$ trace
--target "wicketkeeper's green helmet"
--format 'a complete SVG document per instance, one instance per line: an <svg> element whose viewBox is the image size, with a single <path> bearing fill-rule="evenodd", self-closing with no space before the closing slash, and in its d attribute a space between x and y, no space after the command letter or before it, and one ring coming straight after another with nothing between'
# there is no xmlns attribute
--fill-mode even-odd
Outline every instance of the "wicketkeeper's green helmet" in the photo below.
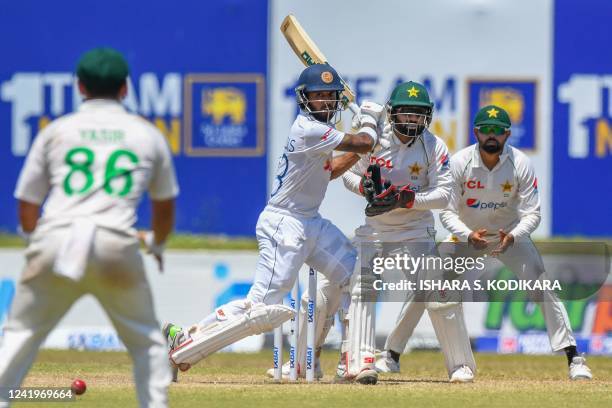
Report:
<svg viewBox="0 0 612 408"><path fill-rule="evenodd" d="M388 119L395 132L405 136L418 137L428 127L431 122L434 105L430 98L426 88L421 84L413 81L409 81L396 86L392 92L387 104L387 111ZM418 122L398 123L397 119L397 115L407 113L418 118ZM400 107L408 107L400 112Z"/></svg>

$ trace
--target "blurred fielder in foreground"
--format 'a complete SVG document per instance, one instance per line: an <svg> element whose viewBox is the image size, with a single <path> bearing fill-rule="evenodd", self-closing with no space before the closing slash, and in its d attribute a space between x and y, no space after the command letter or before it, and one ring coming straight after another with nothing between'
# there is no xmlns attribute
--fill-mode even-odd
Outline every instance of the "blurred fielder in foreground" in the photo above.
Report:
<svg viewBox="0 0 612 408"><path fill-rule="evenodd" d="M535 171L528 157L517 149L506 144L510 131L511 124L509 116L501 107L490 105L481 109L475 116L473 130L478 142L459 151L452 157L451 170L453 181L453 193L448 207L440 213L441 224L452 233L451 241L467 242L475 249L495 256L521 279L536 279L544 273L544 267L539 253L530 238L530 234L536 229L540 221L540 202ZM576 345L565 308L553 292L545 291L543 300L539 304L545 319L551 346L554 351L564 350L568 360L570 379L591 379L592 375L583 358L577 354ZM421 316L407 314L393 332L397 337L396 342L404 346ZM404 351L399 348L395 351Z"/></svg>
<svg viewBox="0 0 612 408"><path fill-rule="evenodd" d="M174 202L178 189L170 152L164 138L155 127L140 117L127 113L120 102L127 93L128 66L122 55L112 49L100 48L84 53L77 67L78 86L85 99L78 111L50 123L35 139L18 180L15 196L19 201L19 214L22 232L28 243L26 254L27 260L4 331L4 337L0 352L0 384L4 390L20 386L47 335L78 298L87 293L92 294L105 310L133 359L135 379L140 406L167 406L167 388L171 380L165 342L155 315L152 297L139 250L139 239L133 227L136 221L136 208L143 193L148 192L152 200L152 233L146 234L146 240L161 269L163 244L174 226ZM39 208L46 198L43 214L39 220Z"/></svg>
<svg viewBox="0 0 612 408"><path fill-rule="evenodd" d="M375 146L377 139L376 125L381 112L363 111L364 124L357 134L347 134L334 128L338 112L344 108L339 97L344 88L336 71L327 64L314 64L301 73L296 90L297 102L301 110L292 127L279 163L272 194L257 223L256 233L260 252L255 274L255 279L246 299L237 300L220 307L197 324L185 329L167 323L164 330L171 344L170 355L173 364L184 370L211 354L245 337L272 330L295 315L292 308L279 304L291 289L303 264L307 264L321 273L329 282L324 293L317 293L317 316L333 316L338 309L342 288L348 285L354 268L356 253L349 240L328 220L321 218L318 211L330 180L340 176L357 161L358 155L345 154L335 158L332 151L367 153ZM317 320L316 338L323 336L324 317ZM300 375L304 375L306 370L300 370Z"/></svg>
<svg viewBox="0 0 612 408"><path fill-rule="evenodd" d="M424 85L414 82L407 82L398 85L392 92L386 107L388 125L377 149L371 154L363 157L342 179L349 190L366 197L367 201L365 224L355 230L355 244L359 249L360 264L355 271L348 317L348 340L343 345L345 368L344 374L340 363L338 377L345 377L366 367L374 368L375 303L378 293L374 293L373 281L380 278L375 277L369 263L372 257L406 254L412 257L437 257L432 209L441 209L447 206L451 193L451 180L448 149L444 142L427 129L432 120L433 104ZM408 314L420 316L427 309L445 358L448 375L451 382L470 382L476 369L460 303L439 299L435 302L431 292L418 302L414 300L415 291L408 291L409 299L402 309L399 319ZM404 347L396 347L391 336L385 347L387 351L376 365L389 372L398 365L399 354ZM442 271L421 269L412 272L432 278L441 277ZM385 186L376 188L377 178L373 173L379 169ZM372 369L370 381L376 383L378 374ZM386 245L391 243L391 253L387 253Z"/></svg>

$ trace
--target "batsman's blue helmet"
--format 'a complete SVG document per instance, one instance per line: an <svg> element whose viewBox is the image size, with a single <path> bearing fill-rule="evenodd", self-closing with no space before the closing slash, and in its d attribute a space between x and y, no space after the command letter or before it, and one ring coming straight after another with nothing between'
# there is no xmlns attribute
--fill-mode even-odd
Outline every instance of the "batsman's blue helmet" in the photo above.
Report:
<svg viewBox="0 0 612 408"><path fill-rule="evenodd" d="M298 80L298 84L296 88L296 92L331 91L343 92L344 88L340 77L333 67L326 63L324 64L313 64L302 71Z"/></svg>

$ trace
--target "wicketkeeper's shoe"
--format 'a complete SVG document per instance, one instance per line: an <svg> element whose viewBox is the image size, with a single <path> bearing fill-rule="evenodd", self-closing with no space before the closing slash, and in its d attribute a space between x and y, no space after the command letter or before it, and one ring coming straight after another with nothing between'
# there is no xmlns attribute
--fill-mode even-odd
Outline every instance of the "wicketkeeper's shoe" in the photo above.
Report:
<svg viewBox="0 0 612 408"><path fill-rule="evenodd" d="M368 369L363 369L355 378L355 382L362 384L370 385L374 385L377 383L378 375L377 371L373 368L366 368Z"/></svg>
<svg viewBox="0 0 612 408"><path fill-rule="evenodd" d="M452 383L466 383L473 382L474 378L474 375L470 367L463 365L455 370L452 374L449 381Z"/></svg>
<svg viewBox="0 0 612 408"><path fill-rule="evenodd" d="M577 356L573 357L572 362L569 367L569 378L572 380L588 380L592 379L592 374L590 368L586 364L586 359L581 356Z"/></svg>
<svg viewBox="0 0 612 408"><path fill-rule="evenodd" d="M315 359L315 379L320 380L324 375L321 368L320 364L320 360L318 356ZM282 379L290 379L290 363L286 362L282 367ZM266 375L270 378L274 378L274 368L271 368L266 371ZM305 370L298 370L298 378L305 378L306 374Z"/></svg>
<svg viewBox="0 0 612 408"><path fill-rule="evenodd" d="M180 326L170 323L166 323L163 327L162 331L167 340L168 344L168 350L169 354L182 343L186 340L187 337ZM189 364L179 364L178 366L170 360L171 365L173 370L173 381L177 383L178 369L182 371L186 371L191 368Z"/></svg>
<svg viewBox="0 0 612 408"><path fill-rule="evenodd" d="M378 357L375 364L375 371L383 373L400 373L400 363L395 361L394 359L390 357L388 351L383 351Z"/></svg>
<svg viewBox="0 0 612 408"><path fill-rule="evenodd" d="M346 352L342 352L337 368L336 375L333 381L335 383L357 383L369 385L376 385L378 378L378 374L375 368L374 362L375 358L373 354L365 355L363 359L369 361L362 363L360 372L356 375L351 375L347 369L347 360Z"/></svg>
<svg viewBox="0 0 612 408"><path fill-rule="evenodd" d="M333 380L333 383L340 384L348 384L357 383L369 385L376 385L378 378L378 374L375 369L369 368L363 369L360 373L355 376L350 376L342 366L342 370L339 365L336 375Z"/></svg>

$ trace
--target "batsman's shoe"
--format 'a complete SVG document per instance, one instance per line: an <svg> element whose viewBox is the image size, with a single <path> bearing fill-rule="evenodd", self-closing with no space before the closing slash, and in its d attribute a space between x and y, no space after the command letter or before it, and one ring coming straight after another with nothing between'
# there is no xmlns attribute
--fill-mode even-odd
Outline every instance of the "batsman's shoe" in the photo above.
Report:
<svg viewBox="0 0 612 408"><path fill-rule="evenodd" d="M375 371L382 373L400 373L400 363L395 361L394 359L390 357L387 351L383 351L379 356L375 364Z"/></svg>
<svg viewBox="0 0 612 408"><path fill-rule="evenodd" d="M450 383L466 383L473 382L474 378L474 375L471 369L468 366L464 365L455 370L452 374L450 378Z"/></svg>
<svg viewBox="0 0 612 408"><path fill-rule="evenodd" d="M317 357L315 360L315 379L318 380L322 379L324 375L321 368L320 363L320 359ZM282 367L282 379L290 379L290 363L286 362ZM266 375L270 378L274 378L274 368L271 368L266 371ZM298 378L305 378L306 374L305 370L301 370L298 366Z"/></svg>
<svg viewBox="0 0 612 408"><path fill-rule="evenodd" d="M577 356L573 357L572 362L569 367L569 378L572 380L588 380L592 379L592 374L590 368L586 364L586 359L581 356Z"/></svg>
<svg viewBox="0 0 612 408"><path fill-rule="evenodd" d="M168 349L169 355L186 340L186 336L181 327L169 322L164 324L162 331L167 340L168 345ZM170 358L173 376L173 382L178 382L178 369L180 368L181 371L186 371L191 367L187 364L181 364L177 365L173 363Z"/></svg>

